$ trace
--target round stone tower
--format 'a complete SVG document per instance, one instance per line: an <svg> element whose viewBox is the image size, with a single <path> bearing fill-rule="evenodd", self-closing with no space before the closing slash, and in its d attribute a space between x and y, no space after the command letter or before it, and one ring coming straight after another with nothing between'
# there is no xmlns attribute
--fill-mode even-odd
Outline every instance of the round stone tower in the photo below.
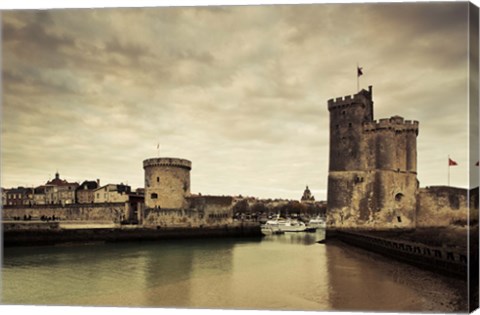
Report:
<svg viewBox="0 0 480 315"><path fill-rule="evenodd" d="M145 172L145 204L146 208L154 208L156 207L172 209L180 209L186 207L186 199L190 194L190 179L191 161L177 158L153 158L142 161Z"/></svg>

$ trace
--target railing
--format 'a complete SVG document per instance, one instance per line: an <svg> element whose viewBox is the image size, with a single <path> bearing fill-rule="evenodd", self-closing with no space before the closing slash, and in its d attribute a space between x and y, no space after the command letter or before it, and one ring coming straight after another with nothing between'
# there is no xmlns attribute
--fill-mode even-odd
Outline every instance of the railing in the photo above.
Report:
<svg viewBox="0 0 480 315"><path fill-rule="evenodd" d="M467 254L445 249L444 248L429 246L422 244L396 240L373 236L354 232L336 230L335 234L339 239L347 243L383 254L411 264L431 270L433 269L445 274L463 278L467 278L468 262ZM470 263L478 262L478 257L471 257L472 261Z"/></svg>

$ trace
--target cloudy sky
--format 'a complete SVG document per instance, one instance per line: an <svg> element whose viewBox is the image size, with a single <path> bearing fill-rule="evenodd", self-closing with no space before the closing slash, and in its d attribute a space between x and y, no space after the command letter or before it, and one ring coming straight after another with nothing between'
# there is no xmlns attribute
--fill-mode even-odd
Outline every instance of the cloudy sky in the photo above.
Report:
<svg viewBox="0 0 480 315"><path fill-rule="evenodd" d="M1 127L1 187L41 185L60 171L61 177L71 181L100 178L102 184L126 182L135 188L143 186L143 159L159 156L187 158L192 161L192 192L219 195L239 194L262 197L299 199L307 183L318 200L326 198L328 168L329 132L328 99L356 93L356 62L365 69L359 86L374 85L375 119L398 115L421 122L418 143L418 169L421 186L447 184L447 158L449 154L460 165L451 169L451 185L467 188L468 151L467 78L467 3L391 4L339 4L174 8L92 9L2 11L2 69L3 89Z"/></svg>

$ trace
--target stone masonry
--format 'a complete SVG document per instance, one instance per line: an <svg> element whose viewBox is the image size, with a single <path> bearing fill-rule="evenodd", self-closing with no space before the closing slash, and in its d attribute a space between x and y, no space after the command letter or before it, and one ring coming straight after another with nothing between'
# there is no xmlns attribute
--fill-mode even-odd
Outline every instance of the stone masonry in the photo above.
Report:
<svg viewBox="0 0 480 315"><path fill-rule="evenodd" d="M129 217L130 213L133 211L128 203L110 203L106 204L92 204L44 205L22 206L17 206L7 207L2 209L2 221L13 221L15 216L22 220L24 216L31 216L33 221L39 221L41 216L53 218L55 216L56 220L67 221L79 221L98 222L119 223L123 220Z"/></svg>
<svg viewBox="0 0 480 315"><path fill-rule="evenodd" d="M173 158L152 158L144 161L143 165L145 172L145 204L146 208L159 208L182 209L187 207L186 197L190 197L190 178L191 162L185 159Z"/></svg>
<svg viewBox="0 0 480 315"><path fill-rule="evenodd" d="M354 95L328 100L328 107L330 114L330 148L328 186L328 213L327 223L332 227L380 229L397 227L406 228L415 226L416 193L418 188L417 173L417 157L416 140L418 133L418 121L405 120L398 115L387 119L374 120L374 112L371 86L367 90L363 90Z"/></svg>
<svg viewBox="0 0 480 315"><path fill-rule="evenodd" d="M465 226L469 222L472 224L478 223L479 212L478 211L478 188L468 190L463 188L459 188L446 186L430 186L432 187L419 188L417 196L417 204L416 227L440 227L457 225L458 226Z"/></svg>

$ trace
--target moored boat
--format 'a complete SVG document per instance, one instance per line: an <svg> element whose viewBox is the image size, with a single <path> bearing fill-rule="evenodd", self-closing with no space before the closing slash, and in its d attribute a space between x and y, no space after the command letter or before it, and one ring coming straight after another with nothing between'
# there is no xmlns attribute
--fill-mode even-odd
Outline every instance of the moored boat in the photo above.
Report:
<svg viewBox="0 0 480 315"><path fill-rule="evenodd" d="M264 230L270 229L274 231L289 232L303 232L307 230L307 226L302 222L297 220L291 219L283 220L278 217L274 220L268 220L262 227L262 229L266 229Z"/></svg>
<svg viewBox="0 0 480 315"><path fill-rule="evenodd" d="M310 220L307 224L308 227L311 228L316 228L314 229L322 228L326 228L326 223L325 219L319 216L317 216L317 217Z"/></svg>
<svg viewBox="0 0 480 315"><path fill-rule="evenodd" d="M261 226L261 233L264 235L271 235L280 234L284 234L285 232L280 230L278 227L274 226L272 226L264 224L264 225Z"/></svg>

